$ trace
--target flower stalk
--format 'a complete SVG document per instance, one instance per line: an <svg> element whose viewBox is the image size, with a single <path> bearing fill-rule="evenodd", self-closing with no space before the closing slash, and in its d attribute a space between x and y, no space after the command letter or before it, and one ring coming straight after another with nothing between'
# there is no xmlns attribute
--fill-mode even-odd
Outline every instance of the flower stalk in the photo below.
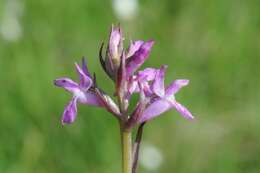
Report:
<svg viewBox="0 0 260 173"><path fill-rule="evenodd" d="M121 142L122 158L122 173L132 173L132 134L130 130L127 130L122 127L121 128Z"/></svg>

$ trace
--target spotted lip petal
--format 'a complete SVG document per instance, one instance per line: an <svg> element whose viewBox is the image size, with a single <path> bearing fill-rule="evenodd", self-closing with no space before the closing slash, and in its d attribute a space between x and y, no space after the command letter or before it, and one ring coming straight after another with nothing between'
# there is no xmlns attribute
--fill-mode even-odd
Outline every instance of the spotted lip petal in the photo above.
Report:
<svg viewBox="0 0 260 173"><path fill-rule="evenodd" d="M152 47L154 43L154 41L150 40L150 41L143 43L140 47L131 57L127 59L126 66L127 76L129 76L133 74L144 62L148 57L150 53Z"/></svg>
<svg viewBox="0 0 260 173"><path fill-rule="evenodd" d="M77 114L77 98L75 97L73 97L71 101L69 103L65 108L64 113L63 111L62 122L63 126L65 124L70 124L74 122L76 118Z"/></svg>

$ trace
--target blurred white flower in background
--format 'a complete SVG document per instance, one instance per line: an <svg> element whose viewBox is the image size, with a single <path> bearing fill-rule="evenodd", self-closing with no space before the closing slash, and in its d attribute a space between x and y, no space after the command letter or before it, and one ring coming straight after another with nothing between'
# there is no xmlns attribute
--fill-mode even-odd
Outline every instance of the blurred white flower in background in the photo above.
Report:
<svg viewBox="0 0 260 173"><path fill-rule="evenodd" d="M156 171L161 165L163 161L163 157L161 151L156 147L153 145L144 143L141 145L140 158L140 164L141 166L149 171Z"/></svg>
<svg viewBox="0 0 260 173"><path fill-rule="evenodd" d="M113 7L114 11L118 18L124 20L128 20L132 19L137 15L138 11L138 0L113 0Z"/></svg>
<svg viewBox="0 0 260 173"><path fill-rule="evenodd" d="M0 34L2 35L3 39L10 42L14 42L19 40L22 36L22 28L20 23L19 20L24 10L22 2L19 0L6 0L3 10L3 12L0 16L2 16L2 18L0 20Z"/></svg>

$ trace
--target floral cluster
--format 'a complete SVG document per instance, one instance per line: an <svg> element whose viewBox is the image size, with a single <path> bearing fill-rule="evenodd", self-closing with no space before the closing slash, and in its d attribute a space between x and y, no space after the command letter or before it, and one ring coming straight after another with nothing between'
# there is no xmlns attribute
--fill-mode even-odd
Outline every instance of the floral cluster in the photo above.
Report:
<svg viewBox="0 0 260 173"><path fill-rule="evenodd" d="M115 95L117 99L117 103L100 88L97 85L95 75L91 75L88 70L86 62L83 58L81 66L75 63L76 70L79 76L79 84L70 79L65 77L56 79L54 82L55 86L61 87L73 94L71 101L65 108L62 118L62 124L69 124L75 121L77 113L77 103L96 106L104 108L115 116L123 124L125 128L131 129L137 125L148 121L173 108L177 110L182 116L188 119L193 119L193 115L182 105L175 100L175 94L184 86L188 85L189 81L190 80L182 79L175 80L166 87L164 81L167 65L162 65L159 69L155 68L146 68L143 70L137 71L148 58L154 43L154 40L145 41L139 40L135 41L131 41L128 48L124 49L123 44L123 40L121 28L117 26L118 27L112 27L107 47L105 53L103 51L104 44L101 45L99 55L99 59L103 69L115 84ZM129 104L131 97L135 92L140 94L139 100L134 110L129 110Z"/></svg>

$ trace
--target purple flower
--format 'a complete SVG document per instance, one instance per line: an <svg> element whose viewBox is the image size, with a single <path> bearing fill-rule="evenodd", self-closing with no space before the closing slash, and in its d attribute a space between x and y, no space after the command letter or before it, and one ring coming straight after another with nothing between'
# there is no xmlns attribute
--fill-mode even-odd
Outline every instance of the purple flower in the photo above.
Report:
<svg viewBox="0 0 260 173"><path fill-rule="evenodd" d="M93 81L89 73L85 62L83 58L82 67L82 68L76 63L75 63L77 74L78 72L80 80L79 84L70 79L65 77L56 79L54 82L55 86L61 87L73 94L73 96L71 100L67 106L65 108L62 118L62 124L66 124L65 123L69 124L75 121L75 120L77 113L77 102L79 102L83 104L92 105L101 107L104 106L104 105L100 99L96 94L94 91L93 86Z"/></svg>
<svg viewBox="0 0 260 173"><path fill-rule="evenodd" d="M151 68L147 68L142 71L137 72L137 74L135 75L130 76L128 80L128 89L127 87L128 93L128 97L130 97L133 93L137 93L140 92L140 85L137 83L141 83L142 86L145 94L147 95L151 95L152 93L151 89L150 88L149 82L153 81L155 78L156 74L158 70L159 69Z"/></svg>
<svg viewBox="0 0 260 173"><path fill-rule="evenodd" d="M151 97L150 103L144 111L142 116L139 121L141 123L145 122L169 110L170 109L174 108L183 116L188 119L194 119L193 115L189 112L187 108L186 108L178 102L177 102L175 98L175 94L184 86L188 85L189 81L184 79L180 79L173 81L165 90L164 83L164 77L167 66L162 66L157 72L154 80L151 86L151 90L152 90L155 96L156 97Z"/></svg>

